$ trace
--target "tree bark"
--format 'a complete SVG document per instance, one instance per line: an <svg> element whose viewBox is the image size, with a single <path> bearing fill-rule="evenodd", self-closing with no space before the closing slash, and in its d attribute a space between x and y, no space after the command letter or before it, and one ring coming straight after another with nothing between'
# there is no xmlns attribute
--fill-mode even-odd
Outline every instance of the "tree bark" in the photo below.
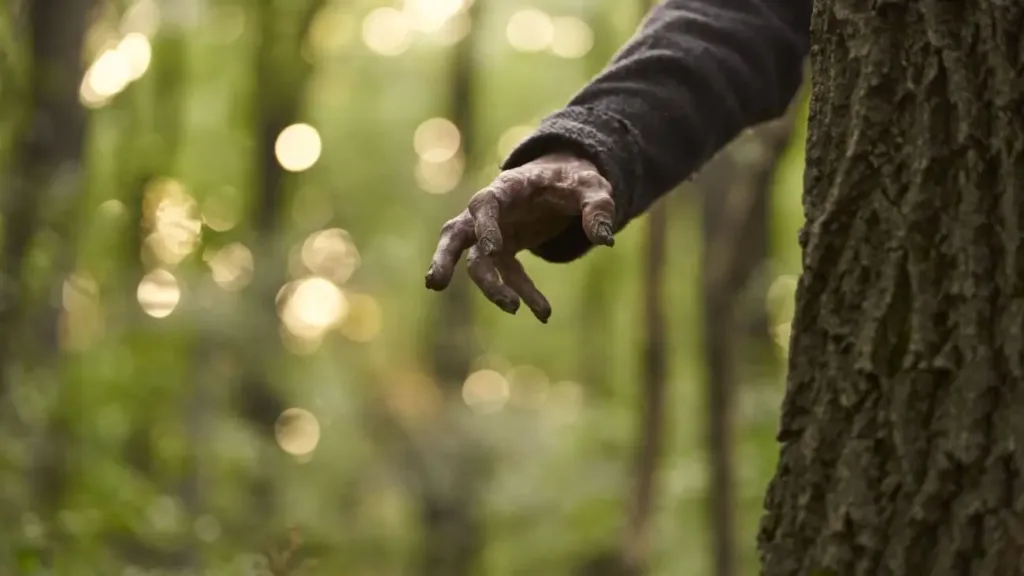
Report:
<svg viewBox="0 0 1024 576"><path fill-rule="evenodd" d="M764 576L794 576L808 574L866 575L999 576L1021 573L1024 548L1024 433L1019 412L1024 403L1024 252L1020 246L1024 211L1024 6L1017 2L983 2L819 0L813 20L812 88L805 195L806 226L801 233L804 271L799 282L790 348L788 385L779 434L782 457L769 488L759 541Z"/></svg>

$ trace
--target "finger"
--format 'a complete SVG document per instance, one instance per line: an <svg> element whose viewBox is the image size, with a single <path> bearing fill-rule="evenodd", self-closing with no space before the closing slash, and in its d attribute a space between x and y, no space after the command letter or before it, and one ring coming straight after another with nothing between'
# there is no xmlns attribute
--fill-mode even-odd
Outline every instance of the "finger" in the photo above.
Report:
<svg viewBox="0 0 1024 576"><path fill-rule="evenodd" d="M470 277L488 299L504 311L510 314L516 314L520 305L520 301L516 293L503 283L494 262L492 257L484 254L477 244L470 249L467 259L467 268Z"/></svg>
<svg viewBox="0 0 1024 576"><path fill-rule="evenodd" d="M496 259L496 264L502 278L506 285L519 295L541 323L547 323L551 314L551 307L548 301L536 287L520 263L514 256L508 255Z"/></svg>
<svg viewBox="0 0 1024 576"><path fill-rule="evenodd" d="M441 229L441 236L425 278L425 284L428 289L439 291L444 289L449 285L456 265L462 253L471 247L475 239L472 220L467 213L447 222Z"/></svg>
<svg viewBox="0 0 1024 576"><path fill-rule="evenodd" d="M477 244L482 250L484 255L490 255L502 250L502 238L498 222L500 207L493 188L489 188L477 193L469 202L469 211L474 221Z"/></svg>
<svg viewBox="0 0 1024 576"><path fill-rule="evenodd" d="M596 173L590 172L577 174L578 184L576 188L582 212L582 223L584 231L592 243L609 246L614 246L613 223L615 219L615 204L612 198L610 184L602 177Z"/></svg>

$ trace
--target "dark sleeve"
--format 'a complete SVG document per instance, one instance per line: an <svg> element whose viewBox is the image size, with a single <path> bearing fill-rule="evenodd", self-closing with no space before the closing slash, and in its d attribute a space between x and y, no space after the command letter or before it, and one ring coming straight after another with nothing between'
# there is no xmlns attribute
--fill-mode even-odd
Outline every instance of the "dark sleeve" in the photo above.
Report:
<svg viewBox="0 0 1024 576"><path fill-rule="evenodd" d="M514 150L501 168L514 168L549 153L570 151L593 162L611 184L616 205L616 232L691 174L744 129L782 115L802 83L803 60L808 51L812 0L667 0L651 11L635 36L617 54L607 68L572 99L566 107L546 118L537 131ZM551 262L566 262L582 256L591 246L578 222L533 252Z"/></svg>

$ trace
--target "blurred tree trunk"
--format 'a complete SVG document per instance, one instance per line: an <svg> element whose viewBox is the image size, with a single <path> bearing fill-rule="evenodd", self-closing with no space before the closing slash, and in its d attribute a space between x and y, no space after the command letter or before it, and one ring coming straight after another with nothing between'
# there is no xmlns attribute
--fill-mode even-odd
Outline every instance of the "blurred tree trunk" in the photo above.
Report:
<svg viewBox="0 0 1024 576"><path fill-rule="evenodd" d="M577 576L638 576L647 572L649 567L651 530L656 479L663 449L667 374L667 337L665 323L664 291L669 212L663 200L651 208L647 217L647 245L645 254L643 331L644 335L643 371L639 431L636 445L633 487L627 498L626 524L621 543L617 550L601 550L585 559L576 569ZM594 372L601 371L606 393L610 388L607 358L611 356L608 346L610 298L610 272L615 263L610 253L602 253L590 264L584 296L584 318L595 318L584 326L584 342L606 352L589 355L584 362ZM650 0L639 0L639 22L643 19L654 2ZM602 59L602 66L611 58L610 52L594 56Z"/></svg>
<svg viewBox="0 0 1024 576"><path fill-rule="evenodd" d="M779 432L780 462L765 499L766 512L759 537L764 576L865 575L1001 576L1022 573L1024 548L1024 444L1020 419L1024 389L1024 305L1024 264L1021 260L1024 216L1024 8L1017 2L817 2L813 18L812 87L804 201L807 224L801 234L803 272L798 285L790 346L788 383Z"/></svg>
<svg viewBox="0 0 1024 576"><path fill-rule="evenodd" d="M773 351L764 304L764 286L757 278L768 261L770 241L769 229L771 188L776 165L789 143L796 106L790 106L791 114L746 132L704 166L694 182L702 200L703 249L702 254L702 325L707 386L707 451L710 464L709 500L714 576L736 576L738 560L734 515L737 504L732 453L734 446L733 414L739 382L754 378L768 370Z"/></svg>
<svg viewBox="0 0 1024 576"><path fill-rule="evenodd" d="M7 397L19 368L25 376L40 368L50 368L59 351L57 334L60 288L75 256L72 234L73 216L81 195L86 114L79 101L79 86L84 72L82 48L93 5L91 0L36 0L27 4L29 43L26 83L21 87L26 98L15 133L9 171L3 186L3 236L0 257L0 398ZM66 465L64 453L67 425L59 413L52 418L47 431L33 430L30 476L26 479L36 511L45 522L56 519ZM30 293L30 282L25 276L25 263L39 232L45 229L52 239L45 255L51 259L42 294ZM48 543L50 555L59 547L62 536L55 532Z"/></svg>
<svg viewBox="0 0 1024 576"><path fill-rule="evenodd" d="M254 275L246 296L254 309L252 330L239 340L238 359L243 374L238 397L240 414L261 434L264 444L250 489L250 517L245 520L243 538L274 539L278 536L274 520L278 507L274 476L282 457L275 448L275 422L286 407L286 400L274 382L284 356L277 313L276 295L287 279L287 248L283 242L282 217L285 212L288 175L278 161L275 151L277 136L298 119L313 68L301 55L302 44L314 19L325 0L310 0L297 10L293 4L262 0L256 4L255 18L260 32L255 58L254 113L254 141L255 196L252 212Z"/></svg>
<svg viewBox="0 0 1024 576"><path fill-rule="evenodd" d="M652 515L657 473L663 449L667 374L667 353L666 312L664 302L666 251L669 212L664 202L659 202L648 213L647 249L644 280L644 328L645 332L643 390L641 395L643 406L640 417L640 432L637 454L635 486L629 511L624 550L625 561L631 575L646 573L649 564Z"/></svg>
<svg viewBox="0 0 1024 576"><path fill-rule="evenodd" d="M57 239L66 243L53 249L54 272L65 272L74 255L68 234L77 200L81 197L82 161L87 114L79 102L79 86L84 72L82 47L93 4L92 0L34 0L27 3L30 47L25 90L26 104L15 132L10 168L3 186L3 233L0 264L0 398L6 394L12 374L25 356L56 351L57 341L56 307L59 303L59 294L30 295L23 273L26 259L38 232L43 229L51 230Z"/></svg>
<svg viewBox="0 0 1024 576"><path fill-rule="evenodd" d="M471 287L466 274L456 274L449 288L442 293L434 330L430 330L433 371L444 394L446 409L432 426L430 443L421 444L419 461L423 462L417 481L423 534L418 575L469 576L474 573L483 548L485 528L479 503L480 495L487 482L486 455L471 433L465 430L467 411L461 397L462 386L471 369L472 360L479 352L474 340ZM471 23L468 34L455 46L451 71L450 115L460 132L466 175L472 175L479 161L475 138L474 107L475 57L482 0L478 0L467 9ZM473 185L471 176L463 183ZM456 448L445 447L455 441Z"/></svg>

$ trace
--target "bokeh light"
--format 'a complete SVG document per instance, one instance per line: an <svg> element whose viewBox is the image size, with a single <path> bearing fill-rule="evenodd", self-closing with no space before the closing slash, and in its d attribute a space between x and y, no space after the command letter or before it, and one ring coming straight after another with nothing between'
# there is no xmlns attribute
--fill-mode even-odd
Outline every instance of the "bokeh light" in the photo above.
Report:
<svg viewBox="0 0 1024 576"><path fill-rule="evenodd" d="M467 406L475 412L482 414L494 413L502 410L509 398L510 390L509 383L503 375L493 370L485 369L471 373L465 381L462 388L462 397Z"/></svg>
<svg viewBox="0 0 1024 576"><path fill-rule="evenodd" d="M515 49L522 52L537 52L545 50L552 44L555 34L555 29L551 17L543 11L533 8L527 8L518 11L511 16L506 27L506 37L510 45Z"/></svg>
<svg viewBox="0 0 1024 576"><path fill-rule="evenodd" d="M281 319L287 329L292 335L305 339L318 339L327 331L344 320L349 308L346 296L333 282L321 277L313 276L290 282L279 296L279 300L283 300L280 310Z"/></svg>
<svg viewBox="0 0 1024 576"><path fill-rule="evenodd" d="M365 17L362 26L362 38L365 44L371 51L384 56L398 56L407 50L411 44L412 22L407 14L392 7L382 7L374 10Z"/></svg>
<svg viewBox="0 0 1024 576"><path fill-rule="evenodd" d="M583 57L592 49L594 42L593 32L588 24L578 18L572 17L557 17L552 19L553 35L549 48L552 53L563 58L575 59Z"/></svg>
<svg viewBox="0 0 1024 576"><path fill-rule="evenodd" d="M421 157L417 163L414 174L418 187L431 194L445 194L455 189L461 181L464 173L464 161L461 155L457 155L444 162L428 162Z"/></svg>
<svg viewBox="0 0 1024 576"><path fill-rule="evenodd" d="M275 424L275 438L280 448L285 452L293 456L304 456L312 453L319 443L321 434L320 424L315 415L310 411L300 408L288 408L282 412Z"/></svg>
<svg viewBox="0 0 1024 576"><path fill-rule="evenodd" d="M237 291L246 287L250 282L254 269L254 259L252 253L245 245L235 242L216 250L208 250L204 255L204 259L209 267L214 281L219 286L229 291Z"/></svg>
<svg viewBox="0 0 1024 576"><path fill-rule="evenodd" d="M404 0L404 12L408 16L413 28L420 31L430 33L439 31L449 20L463 9L464 0Z"/></svg>
<svg viewBox="0 0 1024 576"><path fill-rule="evenodd" d="M292 172L299 172L307 170L315 164L320 157L322 150L322 144L319 132L313 126L303 123L298 123L289 126L282 130L275 142L275 155L280 165L286 170Z"/></svg>
<svg viewBox="0 0 1024 576"><path fill-rule="evenodd" d="M431 163L440 163L450 160L459 150L461 142L461 133L455 124L446 118L432 118L421 123L415 131L413 139L414 150L424 160Z"/></svg>
<svg viewBox="0 0 1024 576"><path fill-rule="evenodd" d="M377 300L368 294L348 293L347 297L349 305L348 313L339 328L342 334L351 341L363 343L370 342L378 336L382 327L383 314L381 306Z"/></svg>
<svg viewBox="0 0 1024 576"><path fill-rule="evenodd" d="M142 34L138 33L129 33L122 39L118 45L117 50L124 58L127 64L129 81L133 81L142 77L149 67L152 56L152 49L148 38Z"/></svg>
<svg viewBox="0 0 1024 576"><path fill-rule="evenodd" d="M181 295L181 290L177 280L171 272L161 269L157 269L148 273L140 282L137 289L137 299L143 311L150 316L156 318L164 318L170 315L178 305Z"/></svg>
<svg viewBox="0 0 1024 576"><path fill-rule="evenodd" d="M146 256L156 259L154 266L175 266L195 250L201 238L202 226L197 203L185 189L182 183L172 178L158 178L148 184L144 193L143 218L150 232L145 241Z"/></svg>
<svg viewBox="0 0 1024 576"><path fill-rule="evenodd" d="M338 284L343 284L348 280L360 264L360 255L349 233L343 229L334 228L316 232L309 235L302 245L300 254L302 263L307 270L315 275L329 279Z"/></svg>

